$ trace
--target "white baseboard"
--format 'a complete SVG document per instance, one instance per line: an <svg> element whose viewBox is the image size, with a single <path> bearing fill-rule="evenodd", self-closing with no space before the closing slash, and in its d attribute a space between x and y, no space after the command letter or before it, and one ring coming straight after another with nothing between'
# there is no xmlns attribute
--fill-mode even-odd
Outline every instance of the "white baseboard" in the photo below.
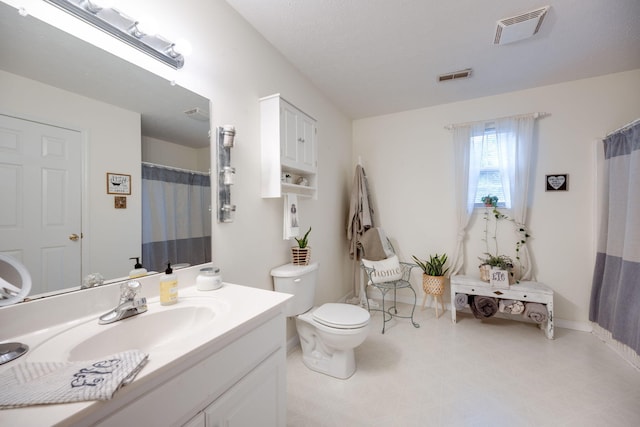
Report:
<svg viewBox="0 0 640 427"><path fill-rule="evenodd" d="M554 323L556 327L573 330L591 333L593 330L592 325L588 322L574 321L556 318Z"/></svg>
<svg viewBox="0 0 640 427"><path fill-rule="evenodd" d="M591 333L601 340L624 360L640 371L640 354L636 353L633 349L613 338L611 333L605 329L594 323L590 323L593 327Z"/></svg>

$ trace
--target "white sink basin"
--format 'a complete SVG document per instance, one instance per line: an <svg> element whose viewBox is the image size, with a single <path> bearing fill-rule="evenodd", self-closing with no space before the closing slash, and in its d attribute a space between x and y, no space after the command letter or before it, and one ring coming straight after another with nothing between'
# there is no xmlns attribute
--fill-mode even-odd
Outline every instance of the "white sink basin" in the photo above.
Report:
<svg viewBox="0 0 640 427"><path fill-rule="evenodd" d="M229 312L228 304L215 298L196 297L182 299L173 306L162 306L157 302L148 304L148 311L144 313L106 325L99 325L97 317L67 329L49 338L31 350L27 355L30 361L78 361L91 360L127 350L137 349L150 354L185 350L180 348L188 345L190 339L212 325L221 316Z"/></svg>

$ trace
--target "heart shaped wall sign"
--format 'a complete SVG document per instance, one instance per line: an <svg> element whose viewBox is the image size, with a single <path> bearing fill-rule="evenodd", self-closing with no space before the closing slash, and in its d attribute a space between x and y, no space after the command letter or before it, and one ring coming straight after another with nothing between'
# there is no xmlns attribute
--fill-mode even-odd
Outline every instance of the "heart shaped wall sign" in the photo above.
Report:
<svg viewBox="0 0 640 427"><path fill-rule="evenodd" d="M560 190L566 190L567 176L563 174L561 175L547 175L547 190L555 191Z"/></svg>

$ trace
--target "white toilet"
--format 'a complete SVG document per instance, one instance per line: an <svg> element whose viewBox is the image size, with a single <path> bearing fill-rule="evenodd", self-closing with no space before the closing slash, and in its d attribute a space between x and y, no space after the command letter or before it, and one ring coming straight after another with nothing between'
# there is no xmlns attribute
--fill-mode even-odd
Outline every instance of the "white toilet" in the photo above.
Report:
<svg viewBox="0 0 640 427"><path fill-rule="evenodd" d="M317 279L318 263L313 263L305 266L287 264L270 270L274 281L274 290L293 295L284 310L287 317L296 316L296 326L302 349L304 364L311 369L341 379L349 378L356 370L354 349L366 339L369 329L369 312L356 305L337 303L327 303L319 307L313 307Z"/></svg>

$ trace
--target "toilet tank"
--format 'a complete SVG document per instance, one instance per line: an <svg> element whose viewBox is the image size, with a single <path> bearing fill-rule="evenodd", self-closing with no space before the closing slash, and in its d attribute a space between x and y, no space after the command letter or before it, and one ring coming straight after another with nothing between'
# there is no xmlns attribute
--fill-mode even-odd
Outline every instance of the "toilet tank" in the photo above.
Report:
<svg viewBox="0 0 640 427"><path fill-rule="evenodd" d="M304 313L313 307L315 295L315 290L317 281L318 263L313 263L301 266L290 263L275 268L270 271L273 278L274 286L274 291L291 294L294 297L287 301L284 311L285 316L289 317Z"/></svg>

